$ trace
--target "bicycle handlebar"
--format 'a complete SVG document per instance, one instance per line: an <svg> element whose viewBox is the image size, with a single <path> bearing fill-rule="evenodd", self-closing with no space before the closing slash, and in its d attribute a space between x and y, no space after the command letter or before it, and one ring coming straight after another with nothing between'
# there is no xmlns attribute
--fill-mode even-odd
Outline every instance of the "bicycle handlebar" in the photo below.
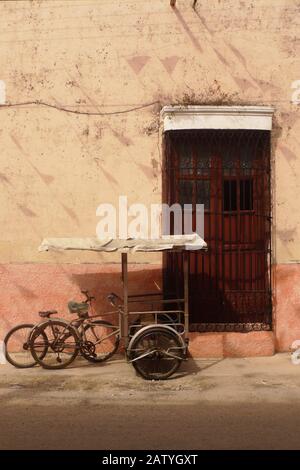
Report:
<svg viewBox="0 0 300 470"><path fill-rule="evenodd" d="M86 302L92 302L90 301L95 300L95 297L94 296L90 296L88 290L84 291L86 290L81 290L81 293L85 295L86 297L85 303Z"/></svg>
<svg viewBox="0 0 300 470"><path fill-rule="evenodd" d="M122 304L123 302L122 298L113 292L111 293L107 296L107 298L108 300L112 306L117 307L118 307L118 305L116 301L119 300Z"/></svg>

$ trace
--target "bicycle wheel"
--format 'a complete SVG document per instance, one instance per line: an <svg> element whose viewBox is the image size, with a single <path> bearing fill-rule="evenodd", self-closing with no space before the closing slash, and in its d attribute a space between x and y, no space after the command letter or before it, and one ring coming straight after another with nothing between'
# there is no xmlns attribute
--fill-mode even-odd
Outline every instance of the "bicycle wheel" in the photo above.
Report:
<svg viewBox="0 0 300 470"><path fill-rule="evenodd" d="M128 347L127 355L138 373L146 380L163 380L168 378L177 370L185 356L185 352L186 348L180 336L171 328L167 326L153 325L144 328L133 337Z"/></svg>
<svg viewBox="0 0 300 470"><path fill-rule="evenodd" d="M120 339L119 336L119 328L109 322L101 320L95 320L90 323L84 325L84 337L82 338L81 349L81 353L84 358L91 362L102 362L107 360L115 354L119 346Z"/></svg>
<svg viewBox="0 0 300 470"><path fill-rule="evenodd" d="M62 320L52 320L52 319L38 326L32 333L30 339L30 349L34 360L40 364L44 369L61 369L66 367L72 363L78 354L79 350L79 339L76 330L66 322ZM47 351L43 358L40 354L44 349L47 345Z"/></svg>
<svg viewBox="0 0 300 470"><path fill-rule="evenodd" d="M5 353L6 360L15 367L20 368L29 368L34 366L37 362L33 358L30 349L29 339L31 331L33 330L34 326L33 324L20 324L10 330L7 334L4 339ZM40 350L39 356L42 357L46 354L46 345L45 348Z"/></svg>

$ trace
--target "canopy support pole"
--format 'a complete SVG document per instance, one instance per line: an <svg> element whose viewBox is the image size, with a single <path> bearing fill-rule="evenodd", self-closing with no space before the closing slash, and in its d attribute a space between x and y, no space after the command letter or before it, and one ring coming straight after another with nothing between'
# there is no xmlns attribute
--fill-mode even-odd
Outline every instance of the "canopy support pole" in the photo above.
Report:
<svg viewBox="0 0 300 470"><path fill-rule="evenodd" d="M183 257L184 285L184 322L185 334L188 335L189 329L189 255L187 252L183 252Z"/></svg>
<svg viewBox="0 0 300 470"><path fill-rule="evenodd" d="M125 347L127 347L128 343L128 258L127 253L122 253L122 272L123 290L124 314L122 315L121 322L121 337L126 339L125 340Z"/></svg>

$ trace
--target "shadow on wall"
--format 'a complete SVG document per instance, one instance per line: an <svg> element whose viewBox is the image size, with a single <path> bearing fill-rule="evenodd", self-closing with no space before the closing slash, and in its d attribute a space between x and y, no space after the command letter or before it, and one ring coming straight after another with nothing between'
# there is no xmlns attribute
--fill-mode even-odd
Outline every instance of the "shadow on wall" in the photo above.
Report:
<svg viewBox="0 0 300 470"><path fill-rule="evenodd" d="M119 265L57 265L36 265L30 264L18 266L7 265L7 269L1 273L1 290L3 294L0 299L0 339L2 339L10 328L21 323L37 323L40 319L38 311L43 310L54 309L58 311L58 316L70 320L75 317L68 312L67 304L70 300L83 301L85 297L80 290L86 290L97 299L93 302L95 311L99 314L102 312L114 310L107 300L107 294L114 292L122 297L122 285ZM131 294L146 292L159 292L162 287L160 267L137 265L131 265L129 269L129 285Z"/></svg>
<svg viewBox="0 0 300 470"><path fill-rule="evenodd" d="M68 312L67 304L70 300L83 301L86 297L80 292L86 290L97 299L92 303L93 309L92 314L100 314L113 311L114 309L107 300L107 295L112 292L123 298L122 282L119 265L104 266L86 265L43 265L35 266L19 266L18 279L14 278L14 282L7 282L5 289L5 297L0 298L0 339L3 339L8 330L20 323L36 323L41 320L38 314L39 310L55 309L59 311L57 316L71 321L76 317ZM144 265L142 270L140 265L129 265L129 294L135 295L145 293L162 293L162 270L157 267ZM199 371L197 363L190 357L188 364L184 364L176 377L190 374ZM113 323L118 324L118 314L104 315L104 319ZM135 310L145 310L145 305L135 304ZM5 279L11 279L11 273L9 268ZM119 352L124 354L124 349L120 346ZM82 367L80 363L76 363L75 367ZM13 299L15 302L7 301L8 298ZM98 272L102 269L108 269L104 272ZM23 280L21 284L19 278Z"/></svg>
<svg viewBox="0 0 300 470"><path fill-rule="evenodd" d="M116 309L108 302L107 297L112 291L123 299L123 288L120 273L109 273L74 274L73 278L80 291L83 290L88 290L90 294L97 298L91 303L95 314L107 313ZM162 293L161 269L146 270L136 270L129 273L129 278L128 282L129 290L129 295L135 295L145 293ZM109 321L115 324L118 320L118 315L117 313L104 317ZM137 303L134 308L137 310L145 310L145 306ZM84 297L81 293L80 298Z"/></svg>

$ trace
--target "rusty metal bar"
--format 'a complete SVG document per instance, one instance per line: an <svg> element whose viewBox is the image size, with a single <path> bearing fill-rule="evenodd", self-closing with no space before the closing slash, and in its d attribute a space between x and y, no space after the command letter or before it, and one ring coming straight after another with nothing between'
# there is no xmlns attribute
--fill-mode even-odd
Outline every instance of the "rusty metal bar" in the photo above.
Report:
<svg viewBox="0 0 300 470"><path fill-rule="evenodd" d="M189 258L188 253L184 252L183 253L183 261L184 281L184 328L187 335L188 335L189 327Z"/></svg>
<svg viewBox="0 0 300 470"><path fill-rule="evenodd" d="M125 345L127 348L128 340L128 258L127 253L122 253L122 270L123 292L123 313L124 314L120 313L121 337L126 339L125 340Z"/></svg>

